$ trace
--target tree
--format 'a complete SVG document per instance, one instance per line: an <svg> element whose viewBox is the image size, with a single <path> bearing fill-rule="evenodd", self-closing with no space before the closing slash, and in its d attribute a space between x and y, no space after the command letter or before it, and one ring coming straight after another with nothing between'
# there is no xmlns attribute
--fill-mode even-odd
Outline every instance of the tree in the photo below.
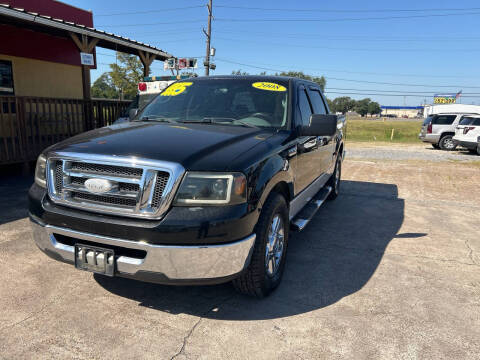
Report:
<svg viewBox="0 0 480 360"><path fill-rule="evenodd" d="M113 84L110 76L108 72L104 73L96 80L91 88L91 97L96 98L117 99L119 97L119 93Z"/></svg>
<svg viewBox="0 0 480 360"><path fill-rule="evenodd" d="M381 109L380 105L376 102L373 102L373 101L369 103L368 108L368 113L372 115L380 114L381 113Z"/></svg>
<svg viewBox="0 0 480 360"><path fill-rule="evenodd" d="M362 117L368 114L369 112L369 104L371 103L371 99L370 98L367 98L357 101L355 108L355 111L361 115Z"/></svg>
<svg viewBox="0 0 480 360"><path fill-rule="evenodd" d="M128 99L134 99L137 94L138 85L143 79L143 65L137 56L117 52L117 63L110 64L111 71L109 73L112 80L112 84L123 93L123 98Z"/></svg>
<svg viewBox="0 0 480 360"><path fill-rule="evenodd" d="M319 77L306 74L302 72L294 71L290 71L286 72L282 72L275 75L294 77L296 77L315 82L319 85L322 91L324 91L326 84L326 80L323 76Z"/></svg>
<svg viewBox="0 0 480 360"><path fill-rule="evenodd" d="M335 112L340 112L343 114L345 114L350 111L354 109L356 105L356 101L353 99L349 97L345 96L346 97L339 97L334 99L332 103L333 103L333 107L335 110Z"/></svg>
<svg viewBox="0 0 480 360"><path fill-rule="evenodd" d="M233 70L231 74L232 75L243 76L248 75L250 74L246 72L241 70L241 69L237 70Z"/></svg>

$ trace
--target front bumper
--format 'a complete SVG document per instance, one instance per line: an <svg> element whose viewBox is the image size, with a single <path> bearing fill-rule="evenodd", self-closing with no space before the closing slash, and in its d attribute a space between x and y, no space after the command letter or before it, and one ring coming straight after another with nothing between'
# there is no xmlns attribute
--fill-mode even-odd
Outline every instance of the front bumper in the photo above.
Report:
<svg viewBox="0 0 480 360"><path fill-rule="evenodd" d="M31 215L31 222L33 230L34 239L38 247L50 257L63 262L74 264L74 245L78 240L78 243L88 243L107 248L123 249L123 254L131 253L135 256L122 255L122 251L115 259L115 275L151 282L174 284L188 284L219 283L227 281L235 277L245 269L249 264L256 236L253 234L241 240L226 244L214 245L187 245L183 246L167 245L158 245L97 235L43 224L40 220Z"/></svg>

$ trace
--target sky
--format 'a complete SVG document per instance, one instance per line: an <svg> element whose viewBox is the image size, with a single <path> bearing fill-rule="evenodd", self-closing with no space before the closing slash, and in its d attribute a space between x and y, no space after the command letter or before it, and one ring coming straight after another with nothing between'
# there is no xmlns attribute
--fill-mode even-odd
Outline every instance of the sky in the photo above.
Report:
<svg viewBox="0 0 480 360"><path fill-rule="evenodd" d="M322 0L285 1L281 0L213 0L212 46L216 48L215 63L217 67L211 74L230 74L234 69L256 74L265 71L269 74L291 70L327 78L326 97L349 96L356 99L368 97L382 105L415 106L433 101L433 94L462 92L461 103L480 105L480 2L476 0L447 1L443 0L407 0L399 1L371 0L367 1L349 0L326 1ZM177 57L201 57L205 55L205 36L202 31L207 25L207 0L182 0L170 1L148 0L64 0L64 2L93 12L94 27L153 45ZM115 62L115 52L97 47L98 69L91 72L92 82L109 69L108 64ZM167 75L160 60L152 64L152 75ZM202 66L195 71L200 75L205 74Z"/></svg>

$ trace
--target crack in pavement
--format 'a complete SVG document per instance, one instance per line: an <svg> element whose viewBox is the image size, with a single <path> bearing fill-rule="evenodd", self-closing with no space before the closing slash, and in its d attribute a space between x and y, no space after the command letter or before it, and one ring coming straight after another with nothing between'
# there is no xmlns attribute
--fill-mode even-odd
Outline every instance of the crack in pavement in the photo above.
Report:
<svg viewBox="0 0 480 360"><path fill-rule="evenodd" d="M228 301L234 297L234 295L228 297L216 304L200 315L199 319L196 322L191 328L188 332L186 336L184 337L182 345L179 351L170 358L170 360L172 360L183 354L185 350L188 341L193 334L195 330L202 321L207 314L212 311L216 308L224 304Z"/></svg>
<svg viewBox="0 0 480 360"><path fill-rule="evenodd" d="M22 319L14 323L5 326L1 328L0 327L0 332L4 331L5 330L16 326L30 319L34 318L38 316L47 310L47 308L56 302L64 298L65 296L70 294L70 292L66 293L63 294L63 295L56 297L55 296L49 301L45 303L44 304L40 309L29 314L29 315Z"/></svg>
<svg viewBox="0 0 480 360"><path fill-rule="evenodd" d="M465 240L465 245L469 251L469 252L468 256L474 265L480 266L479 264L477 264L474 258L474 251L472 247L470 245L468 241L469 240Z"/></svg>

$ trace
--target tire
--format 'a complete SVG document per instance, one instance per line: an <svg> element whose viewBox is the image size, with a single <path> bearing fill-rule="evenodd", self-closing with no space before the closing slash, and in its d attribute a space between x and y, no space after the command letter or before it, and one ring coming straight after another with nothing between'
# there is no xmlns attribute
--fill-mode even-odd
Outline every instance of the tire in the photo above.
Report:
<svg viewBox="0 0 480 360"><path fill-rule="evenodd" d="M452 139L453 137L453 135L444 135L441 139L439 143L439 145L440 149L448 151L452 151L456 149L457 145L454 144Z"/></svg>
<svg viewBox="0 0 480 360"><path fill-rule="evenodd" d="M480 144L477 148L477 155L480 155Z"/></svg>
<svg viewBox="0 0 480 360"><path fill-rule="evenodd" d="M246 270L237 278L233 280L233 286L237 291L246 295L262 298L268 295L280 284L284 269L285 264L289 233L289 220L287 203L284 197L277 193L271 193L264 205L255 228L256 235L256 239L250 264ZM281 219L279 226L279 232L277 237L268 236L271 234L275 219ZM283 242L281 241L280 230L283 232ZM270 251L272 247L274 251ZM266 259L270 259L269 263Z"/></svg>
<svg viewBox="0 0 480 360"><path fill-rule="evenodd" d="M440 146L437 144L432 144L432 146L433 148L438 150L439 148L440 150Z"/></svg>
<svg viewBox="0 0 480 360"><path fill-rule="evenodd" d="M327 187L328 186L332 187L332 190L327 199L327 200L332 201L336 199L338 197L340 189L341 179L341 174L342 160L341 156L337 156L337 158L334 172L330 178L327 183Z"/></svg>

